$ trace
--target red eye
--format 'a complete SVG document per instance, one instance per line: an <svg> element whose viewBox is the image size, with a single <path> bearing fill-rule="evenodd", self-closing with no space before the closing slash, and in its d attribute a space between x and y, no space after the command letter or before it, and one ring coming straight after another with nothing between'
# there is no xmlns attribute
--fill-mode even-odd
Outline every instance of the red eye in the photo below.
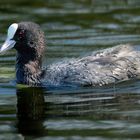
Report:
<svg viewBox="0 0 140 140"><path fill-rule="evenodd" d="M19 33L19 38L22 39L24 37L25 31L26 30L21 30Z"/></svg>

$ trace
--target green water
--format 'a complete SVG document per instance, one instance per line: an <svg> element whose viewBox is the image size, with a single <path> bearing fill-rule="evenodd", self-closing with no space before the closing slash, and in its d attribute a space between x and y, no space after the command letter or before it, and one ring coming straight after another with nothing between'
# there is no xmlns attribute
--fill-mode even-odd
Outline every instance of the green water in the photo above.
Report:
<svg viewBox="0 0 140 140"><path fill-rule="evenodd" d="M39 140L116 140L140 140L140 81L131 81L122 83L118 85L114 85L97 89L89 87L74 89L67 89L47 88L43 89L39 88L28 88L16 86L15 81L15 50L12 50L0 55L0 140L28 140L32 139ZM25 21L33 21L38 23L44 31L46 36L47 42L46 50L43 65L46 66L52 62L61 61L62 59L83 56L91 53L92 51L109 47L124 43L140 44L140 0L67 0L0 0L0 44L2 44L6 37L6 32L9 25L14 22Z"/></svg>

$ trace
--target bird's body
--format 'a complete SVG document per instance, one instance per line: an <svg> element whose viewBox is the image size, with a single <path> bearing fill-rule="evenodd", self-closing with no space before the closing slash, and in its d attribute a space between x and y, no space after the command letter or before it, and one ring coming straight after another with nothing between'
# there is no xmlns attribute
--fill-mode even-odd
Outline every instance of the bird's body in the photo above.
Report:
<svg viewBox="0 0 140 140"><path fill-rule="evenodd" d="M137 78L139 77L140 73L140 53L137 49L136 51L137 46L132 46L128 44L124 45L119 45L112 48L101 50L94 52L90 55L82 58L70 59L55 63L51 65L46 69L46 73L45 78L47 83L51 85L55 85L72 84L87 86L101 86L114 83L120 82L126 80Z"/></svg>
<svg viewBox="0 0 140 140"><path fill-rule="evenodd" d="M0 48L0 53L13 47L17 50L16 65L16 75L17 83L26 84L33 86L36 85L41 85L43 84L59 86L64 85L70 85L93 86L100 86L120 82L126 80L132 79L139 78L140 72L140 50L138 46L132 46L127 44L125 45L120 45L110 48L94 52L87 56L78 58L66 59L62 61L52 64L44 69L41 69L42 65L42 57L45 47L45 38L43 33L38 25L34 23L30 22L22 22L18 24L15 23L11 25L8 30L8 37L4 45Z"/></svg>

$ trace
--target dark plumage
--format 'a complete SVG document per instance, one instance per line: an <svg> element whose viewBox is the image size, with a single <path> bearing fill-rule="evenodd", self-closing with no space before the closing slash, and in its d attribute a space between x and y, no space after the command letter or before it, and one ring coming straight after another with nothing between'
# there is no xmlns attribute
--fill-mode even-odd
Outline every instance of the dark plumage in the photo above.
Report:
<svg viewBox="0 0 140 140"><path fill-rule="evenodd" d="M34 23L28 22L20 22L19 25L18 29L14 37L14 39L16 42L15 46L13 47L17 50L16 65L16 71L17 83L21 83L25 84L32 85L40 84L42 82L40 81L43 74L43 71L41 70L42 64L42 57L44 52L45 46L45 42L44 33L43 33L38 25Z"/></svg>
<svg viewBox="0 0 140 140"><path fill-rule="evenodd" d="M34 23L30 22L22 22L17 24L16 23L11 25L8 30L8 34L7 39L3 46L1 47L0 52L5 51L13 47L17 50L16 65L16 75L17 83L32 85L40 85L43 83L51 85L64 85L68 84L73 85L80 85L84 86L86 85L91 86L95 86L99 85L100 86L113 83L119 82L125 80L131 79L138 78L140 74L140 57L139 46L132 46L127 44L125 45L119 45L112 48L107 49L94 52L91 55L81 58L66 60L53 64L49 66L43 70L41 69L42 65L42 58L45 47L46 47L44 34L38 25Z"/></svg>

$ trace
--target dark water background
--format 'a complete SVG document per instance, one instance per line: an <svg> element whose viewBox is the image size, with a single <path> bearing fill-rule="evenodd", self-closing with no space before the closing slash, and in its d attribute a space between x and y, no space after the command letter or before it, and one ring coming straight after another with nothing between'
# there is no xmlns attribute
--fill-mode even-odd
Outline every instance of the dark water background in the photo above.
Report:
<svg viewBox="0 0 140 140"><path fill-rule="evenodd" d="M118 85L113 85L109 87L99 88L97 89L89 87L74 89L57 89L51 88L47 89L31 88L18 88L14 82L15 72L14 66L15 62L15 50L7 52L5 55L0 55L0 140L28 140L32 139L41 140L118 140L140 140L140 81L131 81L122 83ZM9 25L14 22L25 21L33 21L39 23L45 33L47 41L47 45L44 61L44 66L53 62L60 61L66 58L76 57L88 54L95 50L109 47L123 43L129 43L140 44L140 0L60 0L0 0L0 45L4 42L6 36L6 32Z"/></svg>

